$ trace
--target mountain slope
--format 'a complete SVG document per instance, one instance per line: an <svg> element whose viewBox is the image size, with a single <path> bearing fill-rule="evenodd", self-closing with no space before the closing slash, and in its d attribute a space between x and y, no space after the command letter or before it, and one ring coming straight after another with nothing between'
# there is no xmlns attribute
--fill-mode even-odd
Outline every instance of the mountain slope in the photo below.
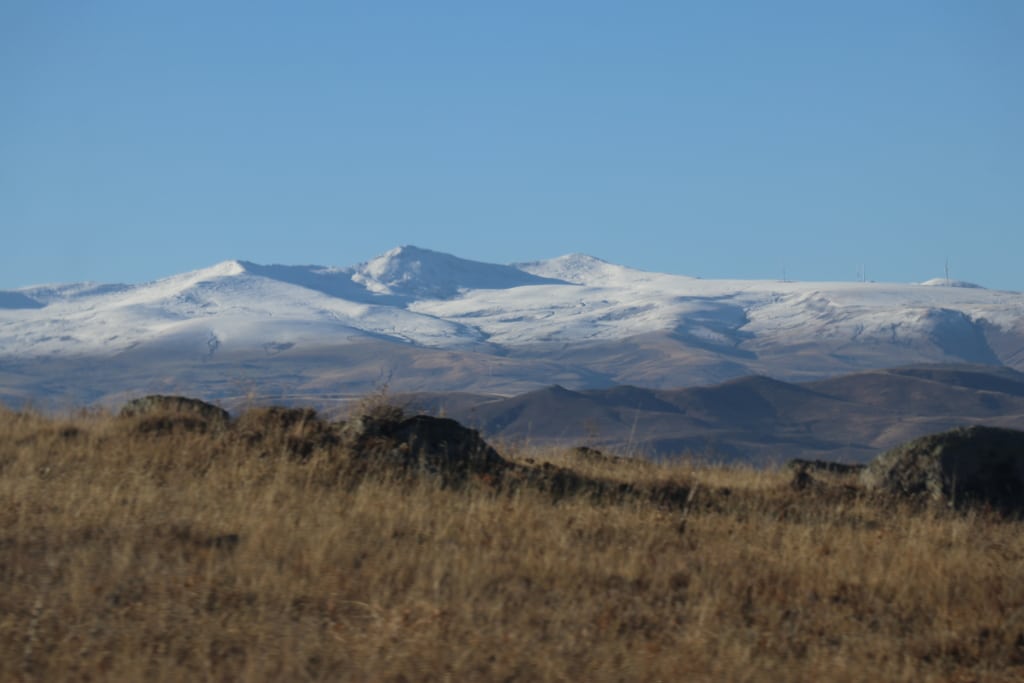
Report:
<svg viewBox="0 0 1024 683"><path fill-rule="evenodd" d="M1024 374L981 366L917 366L881 372L854 373L820 382L793 384L755 375L714 385L671 390L624 387L574 392L555 386L509 398L427 395L410 398L410 406L441 411L482 431L489 438L504 442L526 442L536 445L585 445L636 454L669 456L687 453L716 460L777 461L800 458L866 462L880 451L917 436L958 426L980 423L1024 429Z"/></svg>
<svg viewBox="0 0 1024 683"><path fill-rule="evenodd" d="M506 289L534 285L563 285L568 283L560 279L535 275L515 267L477 262L413 246L401 246L352 269L352 280L365 286L367 290L375 293L395 295L409 299L446 299L455 297L467 290L480 289Z"/></svg>
<svg viewBox="0 0 1024 683"><path fill-rule="evenodd" d="M372 389L377 378L388 376L395 390L447 390L516 394L557 383L573 391L629 384L663 389L714 383L755 373L785 380L816 380L854 371L926 363L1004 364L1024 370L1024 294L971 287L905 284L709 280L640 271L580 254L509 266L478 262L406 245L361 264L342 267L266 265L237 260L139 285L82 283L28 287L0 294L0 368L9 371L5 394L48 400L72 394L102 398L142 391L167 377L177 378L181 390L213 398L229 396L223 387L240 377L257 385L273 382L277 394L303 396ZM97 366L105 370L101 383L85 385L80 378Z"/></svg>

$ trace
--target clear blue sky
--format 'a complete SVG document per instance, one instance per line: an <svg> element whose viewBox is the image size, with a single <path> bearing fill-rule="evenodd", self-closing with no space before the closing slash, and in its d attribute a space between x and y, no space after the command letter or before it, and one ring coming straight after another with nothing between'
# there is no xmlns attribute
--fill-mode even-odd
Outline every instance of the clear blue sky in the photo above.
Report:
<svg viewBox="0 0 1024 683"><path fill-rule="evenodd" d="M948 256L953 277L1024 291L1024 2L987 0L560 2L304 2L0 0L0 289L56 280L144 281L234 258L270 263L350 265L406 242L485 261L514 262L578 251L639 268L709 277L770 278L852 280L863 263L871 280L917 281L941 275Z"/></svg>

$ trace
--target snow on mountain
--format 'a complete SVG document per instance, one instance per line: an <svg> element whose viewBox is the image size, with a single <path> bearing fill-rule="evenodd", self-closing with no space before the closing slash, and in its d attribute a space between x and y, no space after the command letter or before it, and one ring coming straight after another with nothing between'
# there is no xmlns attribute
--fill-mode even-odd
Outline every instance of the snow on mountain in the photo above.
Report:
<svg viewBox="0 0 1024 683"><path fill-rule="evenodd" d="M336 344L352 338L379 337L425 345L458 345L478 340L479 333L460 324L407 311L385 298L380 305L365 303L367 293L352 282L349 273L336 276L338 283L348 282L348 289L358 295L352 300L339 296L330 287L306 287L299 273L311 280L330 280L333 275L323 270L275 266L258 266L239 261L227 261L211 267L136 286L119 286L108 289L45 287L47 306L34 310L3 311L0 315L0 355L21 356L103 354L122 352L142 344L220 350L238 350ZM26 289L28 297L36 290Z"/></svg>
<svg viewBox="0 0 1024 683"><path fill-rule="evenodd" d="M941 286L965 288L984 288L980 285L962 280L950 280L946 278L934 278L920 283L925 286Z"/></svg>
<svg viewBox="0 0 1024 683"><path fill-rule="evenodd" d="M481 263L413 246L400 246L356 267L351 279L372 292L416 299L445 299L454 297L467 290L482 289L503 289L531 285L565 283L556 279L532 274L511 266Z"/></svg>
<svg viewBox="0 0 1024 683"><path fill-rule="evenodd" d="M957 290L898 284L858 283L806 283L765 281L709 280L637 271L579 255L572 255L524 266L533 272L577 283L576 288L540 287L523 290L472 291L457 299L417 301L409 306L413 310L477 326L495 343L514 345L541 342L571 342L614 339L658 331L671 331L691 340L721 346L738 346L760 337L773 342L797 343L830 340L853 344L869 341L898 342L927 337L937 328L937 312L952 311L969 325L978 320L1010 328L1022 319L1024 295L979 289Z"/></svg>
<svg viewBox="0 0 1024 683"><path fill-rule="evenodd" d="M573 253L547 260L515 264L520 270L540 276L562 280L570 283L584 285L592 285L606 282L627 269L588 255L577 253Z"/></svg>
<svg viewBox="0 0 1024 683"><path fill-rule="evenodd" d="M47 285L0 293L0 358L102 357L146 353L147 364L168 357L194 359L292 357L358 343L397 343L415 349L449 350L472 354L472 368L502 367L510 376L520 371L509 357L558 352L560 361L541 355L530 371L547 383L563 369L569 376L648 380L653 376L678 377L689 368L710 367L714 375L765 372L824 374L833 368L852 370L870 363L887 364L951 360L1024 366L1024 294L928 284L844 283L712 280L640 271L579 254L511 266L483 263L406 245L359 265L344 267L265 265L237 260L139 285ZM452 372L458 358L434 356L430 363L408 360L407 372L436 378ZM369 353L358 362L383 365L389 360Z"/></svg>
<svg viewBox="0 0 1024 683"><path fill-rule="evenodd" d="M107 284L91 282L42 285L22 288L16 292L44 306L53 301L74 299L113 293L130 289L132 285L118 284Z"/></svg>
<svg viewBox="0 0 1024 683"><path fill-rule="evenodd" d="M690 279L683 276L667 275L642 271L610 263L594 257L578 253L573 253L547 260L515 264L516 268L541 277L582 285L599 286L618 286L633 284L651 283L666 277L677 281L681 279Z"/></svg>
<svg viewBox="0 0 1024 683"><path fill-rule="evenodd" d="M966 319L1010 327L1022 319L1024 294L974 289L941 288L910 284L866 283L781 283L774 287L767 283L752 283L747 290L748 295L759 294L759 301L751 309L749 330L758 335L807 338L841 337L855 343L858 339L874 338L896 340L926 333L936 312L949 311L964 315Z"/></svg>

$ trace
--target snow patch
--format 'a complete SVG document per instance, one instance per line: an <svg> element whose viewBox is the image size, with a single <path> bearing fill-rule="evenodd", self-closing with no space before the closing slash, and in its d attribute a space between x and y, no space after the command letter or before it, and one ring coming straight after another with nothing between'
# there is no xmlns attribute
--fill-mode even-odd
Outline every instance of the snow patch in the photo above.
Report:
<svg viewBox="0 0 1024 683"><path fill-rule="evenodd" d="M654 279L670 278L676 280L687 280L694 279L684 276L665 275L638 270L611 263L595 257L580 253L571 253L551 259L514 264L517 269L536 275L579 285L598 286L606 285L611 286L632 283L636 284L650 282Z"/></svg>
<svg viewBox="0 0 1024 683"><path fill-rule="evenodd" d="M961 280L948 280L945 278L935 278L919 283L924 286L947 287L978 289L985 289L981 285Z"/></svg>

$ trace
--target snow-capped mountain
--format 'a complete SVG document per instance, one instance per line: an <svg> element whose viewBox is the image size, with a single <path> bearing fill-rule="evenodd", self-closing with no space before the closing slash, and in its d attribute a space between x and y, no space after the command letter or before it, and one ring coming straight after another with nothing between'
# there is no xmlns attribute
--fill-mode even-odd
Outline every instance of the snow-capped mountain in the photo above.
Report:
<svg viewBox="0 0 1024 683"><path fill-rule="evenodd" d="M558 382L579 389L626 383L662 387L690 385L758 372L786 379L812 379L860 369L926 362L967 362L1024 367L1024 295L937 280L916 284L710 280L641 271L580 254L511 265L481 263L406 245L359 265L344 267L261 265L237 260L139 285L85 283L28 287L0 293L0 396L13 400L63 394L93 398L163 388L226 396L231 382L248 382L250 392L290 395L360 392L387 375L397 389L468 390L508 393Z"/></svg>

